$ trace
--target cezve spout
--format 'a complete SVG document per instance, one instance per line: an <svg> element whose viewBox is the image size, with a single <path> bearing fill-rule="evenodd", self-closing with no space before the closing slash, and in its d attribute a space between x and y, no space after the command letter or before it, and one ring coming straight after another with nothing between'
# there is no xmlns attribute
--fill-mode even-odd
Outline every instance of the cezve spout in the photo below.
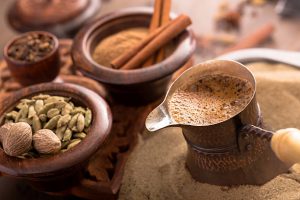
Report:
<svg viewBox="0 0 300 200"><path fill-rule="evenodd" d="M152 132L152 131L156 131L169 126L172 124L172 121L170 117L166 107L162 104L161 105L155 108L148 116L145 123L147 129Z"/></svg>

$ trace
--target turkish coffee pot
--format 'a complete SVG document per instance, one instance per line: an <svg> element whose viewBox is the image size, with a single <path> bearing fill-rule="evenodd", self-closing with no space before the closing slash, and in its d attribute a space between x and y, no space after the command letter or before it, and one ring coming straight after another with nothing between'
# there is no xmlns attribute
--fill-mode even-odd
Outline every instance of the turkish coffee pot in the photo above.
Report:
<svg viewBox="0 0 300 200"><path fill-rule="evenodd" d="M245 184L260 185L265 183L279 174L286 172L294 164L300 161L300 132L296 129L287 129L283 131L272 132L265 130L259 105L256 100L256 82L252 73L242 64L234 61L226 60L212 60L197 65L185 71L170 87L163 102L150 113L146 120L146 128L150 131L155 131L169 127L180 127L187 144L188 148L186 159L186 166L194 179L201 182L218 185L241 185ZM253 88L253 94L247 105L239 111L236 115L227 117L228 119L209 125L194 125L176 122L169 113L168 103L176 90L186 84L194 82L205 76L223 74L235 77L249 81Z"/></svg>

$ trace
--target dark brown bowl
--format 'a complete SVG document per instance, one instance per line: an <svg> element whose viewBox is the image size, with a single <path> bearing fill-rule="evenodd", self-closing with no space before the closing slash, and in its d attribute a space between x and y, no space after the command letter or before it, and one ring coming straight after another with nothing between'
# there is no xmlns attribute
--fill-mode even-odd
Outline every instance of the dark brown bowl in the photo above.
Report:
<svg viewBox="0 0 300 200"><path fill-rule="evenodd" d="M99 64L94 61L91 56L97 44L104 38L127 28L140 27L149 27L152 15L152 8L130 8L108 14L98 19L81 29L75 38L72 50L72 58L75 65L83 74L96 80L103 84L115 100L121 101L123 103L147 103L156 100L164 95L173 73L185 64L193 55L196 46L196 42L190 27L186 30L174 40L175 44L175 48L171 55L169 56L161 62L148 67L132 70L117 70L106 67ZM175 14L172 14L171 18L175 18Z"/></svg>
<svg viewBox="0 0 300 200"><path fill-rule="evenodd" d="M3 114L13 109L19 100L23 98L27 98L42 93L71 97L76 104L88 107L92 110L93 119L86 137L78 145L67 151L49 157L45 157L28 159L22 159L6 155L1 147L0 150L0 170L3 174L26 180L32 185L41 191L54 192L65 190L80 180L82 176L82 170L86 165L90 157L100 148L110 131L112 123L112 117L110 109L104 99L92 91L83 87L71 84L53 83L46 83L25 88L13 94L1 102L0 110L1 122L3 121Z"/></svg>
<svg viewBox="0 0 300 200"><path fill-rule="evenodd" d="M9 69L13 77L21 84L25 86L36 84L36 83L49 82L55 79L59 72L60 67L59 46L59 42L57 38L52 34L47 32L39 31L34 31L32 32L28 32L21 35L15 38L8 42L4 49L3 55ZM20 38L33 33L35 33L47 35L53 39L54 43L54 47L52 51L47 55L39 60L35 62L30 63L25 61L19 61L12 58L8 56L8 50L13 43Z"/></svg>

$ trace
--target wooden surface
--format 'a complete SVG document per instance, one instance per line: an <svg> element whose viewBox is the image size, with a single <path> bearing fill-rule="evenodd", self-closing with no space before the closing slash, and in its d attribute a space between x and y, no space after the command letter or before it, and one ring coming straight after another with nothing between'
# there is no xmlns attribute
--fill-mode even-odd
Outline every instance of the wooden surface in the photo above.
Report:
<svg viewBox="0 0 300 200"><path fill-rule="evenodd" d="M246 35L250 30L254 30L258 26L270 21L274 22L276 29L270 42L264 44L264 46L282 49L295 50L300 50L300 40L296 40L300 33L299 19L282 19L274 12L274 5L270 4L262 7L247 7L244 15L241 21L240 29L237 35L240 38ZM187 1L177 0L173 0L172 11L179 13L185 13L192 17L193 23L192 28L194 29L196 36L203 35L214 34L216 33L214 21L214 16L217 10L217 7L220 1L202 0L191 0ZM17 181L3 176L0 180L0 193L1 199L78 199L75 197L54 197L35 191L21 181ZM150 6L154 2L151 0L105 0L103 2L101 10L97 15L101 15L124 7L141 6ZM14 35L16 35L6 24L4 16L9 4L13 1L8 0L0 1L0 23L1 29L0 48L2 49L7 41ZM198 46L196 53L196 63L204 60L213 58L218 53L204 49ZM235 3L239 0L229 0L230 3ZM252 12L256 11L256 15L254 18ZM86 182L86 184L90 184L90 182ZM97 85L96 87L101 90ZM1 90L3 89L1 85Z"/></svg>

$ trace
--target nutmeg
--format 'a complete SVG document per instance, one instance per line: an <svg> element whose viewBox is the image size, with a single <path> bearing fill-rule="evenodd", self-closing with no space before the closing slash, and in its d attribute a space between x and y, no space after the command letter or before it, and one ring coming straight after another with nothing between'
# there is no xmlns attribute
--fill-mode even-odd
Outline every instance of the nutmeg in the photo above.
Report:
<svg viewBox="0 0 300 200"><path fill-rule="evenodd" d="M11 123L3 125L1 128L4 133L5 134L2 133L1 139L3 148L5 153L11 156L19 156L27 152L31 149L32 137L32 131L30 125L24 122L20 122L16 123Z"/></svg>
<svg viewBox="0 0 300 200"><path fill-rule="evenodd" d="M44 154L53 154L58 152L61 148L61 142L54 132L48 129L40 129L42 130L38 130L33 136L33 143L34 147L39 153Z"/></svg>

